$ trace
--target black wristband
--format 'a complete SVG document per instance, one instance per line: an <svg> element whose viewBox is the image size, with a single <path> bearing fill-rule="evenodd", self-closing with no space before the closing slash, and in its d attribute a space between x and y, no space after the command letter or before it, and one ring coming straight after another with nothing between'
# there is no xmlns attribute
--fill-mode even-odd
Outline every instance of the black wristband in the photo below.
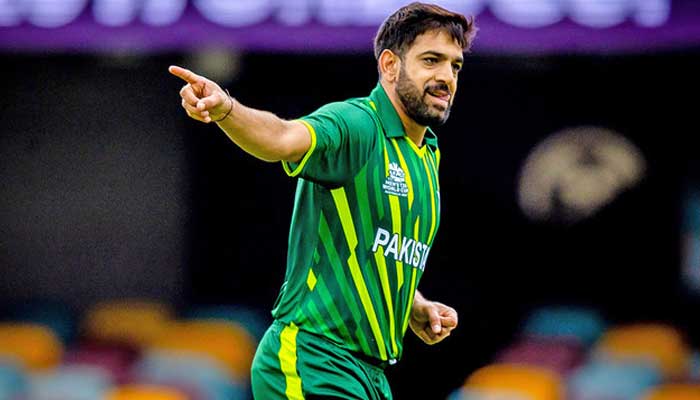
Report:
<svg viewBox="0 0 700 400"><path fill-rule="evenodd" d="M230 101L231 105L229 109L225 115L221 118L217 120L213 121L216 122L220 122L224 120L231 112L233 108L233 99L230 94L228 90L229 89L224 89L226 92Z"/></svg>

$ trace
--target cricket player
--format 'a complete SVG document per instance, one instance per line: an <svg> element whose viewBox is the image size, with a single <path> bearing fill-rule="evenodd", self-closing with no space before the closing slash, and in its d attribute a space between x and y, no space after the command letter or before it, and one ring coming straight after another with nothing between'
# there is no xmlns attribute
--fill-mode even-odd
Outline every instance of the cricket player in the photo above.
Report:
<svg viewBox="0 0 700 400"><path fill-rule="evenodd" d="M214 82L181 67L171 66L169 71L186 82L180 93L187 116L205 123L216 123L236 145L259 159L272 162L280 161L285 172L298 181L288 243L287 271L272 313L275 320L260 342L252 367L252 388L255 399L392 399L391 391L383 370L401 358L403 337L408 327L428 345L443 341L458 324L458 313L447 305L424 298L418 289L440 221L439 147L432 128L443 124L448 118L457 88L458 75L476 32L473 20L435 5L413 3L398 10L384 21L376 35L374 47L380 82L368 96L325 105L310 115L289 122L269 113L244 106Z"/></svg>

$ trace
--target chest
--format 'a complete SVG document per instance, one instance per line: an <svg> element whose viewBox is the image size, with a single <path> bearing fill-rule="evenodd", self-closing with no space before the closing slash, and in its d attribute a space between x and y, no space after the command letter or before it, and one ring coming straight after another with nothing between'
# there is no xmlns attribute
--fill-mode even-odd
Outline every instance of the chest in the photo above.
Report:
<svg viewBox="0 0 700 400"><path fill-rule="evenodd" d="M385 137L368 165L366 173L363 178L368 188L367 193L372 195L374 207L371 211L378 226L400 235L418 240L427 244L431 243L439 224L440 206L440 190L436 155L432 148L425 146L419 149L404 137L394 138Z"/></svg>

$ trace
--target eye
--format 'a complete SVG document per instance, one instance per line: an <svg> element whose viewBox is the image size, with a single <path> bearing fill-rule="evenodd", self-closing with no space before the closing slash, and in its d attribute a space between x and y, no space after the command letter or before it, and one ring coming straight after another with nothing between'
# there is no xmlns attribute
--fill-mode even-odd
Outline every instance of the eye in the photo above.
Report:
<svg viewBox="0 0 700 400"><path fill-rule="evenodd" d="M425 64L431 66L437 64L438 60L436 57L428 57L424 59Z"/></svg>
<svg viewBox="0 0 700 400"><path fill-rule="evenodd" d="M452 65L454 72L458 73L459 72L461 71L462 67L462 65L460 64L456 64L456 63Z"/></svg>

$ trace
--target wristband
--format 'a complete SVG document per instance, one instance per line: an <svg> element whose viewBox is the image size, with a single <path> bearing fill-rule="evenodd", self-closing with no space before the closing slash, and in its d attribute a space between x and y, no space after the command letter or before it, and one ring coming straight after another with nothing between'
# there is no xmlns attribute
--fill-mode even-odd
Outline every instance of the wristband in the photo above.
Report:
<svg viewBox="0 0 700 400"><path fill-rule="evenodd" d="M216 122L220 122L227 118L228 116L231 112L233 108L233 100L228 90L229 89L225 89L227 95L231 103L231 105L229 109L225 115L221 118L217 120L213 121Z"/></svg>

